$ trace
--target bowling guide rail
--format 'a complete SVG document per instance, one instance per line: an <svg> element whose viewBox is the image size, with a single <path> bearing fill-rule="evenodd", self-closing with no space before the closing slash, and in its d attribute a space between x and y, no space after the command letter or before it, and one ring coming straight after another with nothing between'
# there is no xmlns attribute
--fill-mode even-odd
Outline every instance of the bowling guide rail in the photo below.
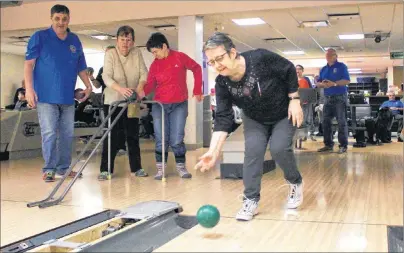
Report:
<svg viewBox="0 0 404 253"><path fill-rule="evenodd" d="M166 201L146 201L129 207L121 211L115 210L111 210L99 215L95 215L67 224L63 226L2 247L1 252L83 252L150 252L162 246L198 224L197 220L195 216L190 216L180 215L183 209L178 203ZM84 226L87 222L88 226Z"/></svg>

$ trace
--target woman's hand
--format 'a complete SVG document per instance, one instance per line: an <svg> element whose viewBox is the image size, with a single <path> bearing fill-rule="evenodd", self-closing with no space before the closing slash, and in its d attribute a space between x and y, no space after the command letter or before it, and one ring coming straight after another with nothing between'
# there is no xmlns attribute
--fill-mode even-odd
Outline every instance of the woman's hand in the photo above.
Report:
<svg viewBox="0 0 404 253"><path fill-rule="evenodd" d="M200 170L202 172L207 171L214 167L216 163L218 156L215 152L208 151L198 159L201 160L196 164L194 169L196 170Z"/></svg>
<svg viewBox="0 0 404 253"><path fill-rule="evenodd" d="M131 97L134 91L133 90L129 88L119 87L118 92L123 96L126 98L127 98Z"/></svg>
<svg viewBox="0 0 404 253"><path fill-rule="evenodd" d="M294 99L290 101L290 102L288 110L288 119L292 119L293 126L301 127L303 120L303 112L300 104L300 100Z"/></svg>
<svg viewBox="0 0 404 253"><path fill-rule="evenodd" d="M203 100L204 96L205 95L196 95L194 96L197 101L197 102L201 102Z"/></svg>
<svg viewBox="0 0 404 253"><path fill-rule="evenodd" d="M145 93L143 87L139 86L138 86L136 90L137 96L138 94L138 99L141 100L145 97Z"/></svg>

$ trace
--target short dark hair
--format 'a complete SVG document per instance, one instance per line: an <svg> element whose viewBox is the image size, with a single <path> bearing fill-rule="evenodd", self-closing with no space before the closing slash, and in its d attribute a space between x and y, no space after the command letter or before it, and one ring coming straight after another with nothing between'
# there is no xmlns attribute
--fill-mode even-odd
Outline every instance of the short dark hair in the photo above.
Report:
<svg viewBox="0 0 404 253"><path fill-rule="evenodd" d="M216 48L220 46L223 46L227 53L228 52L229 53L232 48L236 48L232 40L227 34L219 32L215 32L213 35L208 38L203 47L203 51L207 51L205 50Z"/></svg>
<svg viewBox="0 0 404 253"><path fill-rule="evenodd" d="M92 67L88 67L87 70L88 73L93 74L94 73L94 69Z"/></svg>
<svg viewBox="0 0 404 253"><path fill-rule="evenodd" d="M61 5L58 4L54 5L51 9L51 16L53 16L53 14L57 13L61 13L65 14L70 15L70 11L69 11L68 7L64 6L66 5Z"/></svg>
<svg viewBox="0 0 404 253"><path fill-rule="evenodd" d="M169 44L167 39L162 33L158 32L156 32L151 35L146 44L147 49L150 53L152 48L157 48L161 49L163 46L163 44L166 44L167 48L169 48Z"/></svg>
<svg viewBox="0 0 404 253"><path fill-rule="evenodd" d="M299 67L303 70L304 70L304 67L302 65L298 64L297 63L296 68Z"/></svg>
<svg viewBox="0 0 404 253"><path fill-rule="evenodd" d="M128 26L122 26L118 29L117 34L117 39L120 36L126 36L124 37L131 35L133 41L134 41L135 33L134 29L132 27Z"/></svg>
<svg viewBox="0 0 404 253"><path fill-rule="evenodd" d="M19 90L18 93L24 96L25 96L26 93L25 90Z"/></svg>

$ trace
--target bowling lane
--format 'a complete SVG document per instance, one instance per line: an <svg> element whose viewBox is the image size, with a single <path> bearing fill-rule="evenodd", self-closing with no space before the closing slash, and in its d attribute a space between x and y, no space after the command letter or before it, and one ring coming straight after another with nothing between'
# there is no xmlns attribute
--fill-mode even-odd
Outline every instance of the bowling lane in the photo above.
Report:
<svg viewBox="0 0 404 253"><path fill-rule="evenodd" d="M338 252L345 251L349 252L362 251L385 252L388 250L386 233L387 233L386 226L382 225L374 225L352 224L307 222L291 221L280 221L256 219L250 222L239 222L232 218L224 218L222 217L218 225L211 229L206 229L198 225L164 245L153 252L241 252L253 251L304 252L322 251L327 252Z"/></svg>

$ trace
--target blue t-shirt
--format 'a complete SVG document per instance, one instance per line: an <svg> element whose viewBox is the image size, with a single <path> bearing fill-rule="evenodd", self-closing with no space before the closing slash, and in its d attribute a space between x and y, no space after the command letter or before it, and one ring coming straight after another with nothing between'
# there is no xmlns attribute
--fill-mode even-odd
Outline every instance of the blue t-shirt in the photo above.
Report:
<svg viewBox="0 0 404 253"><path fill-rule="evenodd" d="M318 82L322 82L324 80L329 80L335 82L341 80L349 80L350 82L350 77L348 71L347 66L343 63L337 61L331 66L328 65L328 64L321 69L320 74L318 81ZM347 94L347 86L334 86L336 87L324 88L324 95L327 96L346 94Z"/></svg>
<svg viewBox="0 0 404 253"><path fill-rule="evenodd" d="M402 102L398 100L393 100L395 101L389 100L387 101L386 101L380 106L380 110L382 108L389 107L404 108L404 106L403 102ZM401 112L398 110L392 110L392 114L395 115L399 114Z"/></svg>
<svg viewBox="0 0 404 253"><path fill-rule="evenodd" d="M33 72L33 83L34 89L38 97L38 102L54 104L74 104L74 92L78 74L87 68L85 57L83 51L82 45L77 35L69 32L64 41L58 38L52 27L35 32L30 39L27 47L26 60L36 59L35 66Z"/></svg>

